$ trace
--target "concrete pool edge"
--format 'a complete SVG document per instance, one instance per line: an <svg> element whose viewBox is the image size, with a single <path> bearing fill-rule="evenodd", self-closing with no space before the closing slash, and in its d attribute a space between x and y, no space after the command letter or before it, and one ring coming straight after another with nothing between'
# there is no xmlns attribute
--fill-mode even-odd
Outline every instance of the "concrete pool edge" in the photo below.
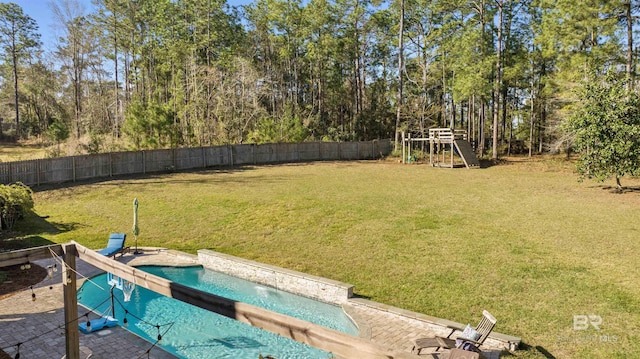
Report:
<svg viewBox="0 0 640 359"><path fill-rule="evenodd" d="M434 317L361 298L354 297L353 290L353 285L329 279L291 270L201 248L198 252L197 260L203 267L227 274L328 303L341 306L345 312L349 316L359 329L359 337L371 340L371 329L367 321L361 318L351 307L364 307L401 318L436 334L446 336L453 330L462 331L466 325L445 319ZM521 338L493 331L485 342L487 346L502 350L516 350L521 342ZM175 255L186 256L185 259L193 260L196 256L176 251L170 251Z"/></svg>
<svg viewBox="0 0 640 359"><path fill-rule="evenodd" d="M279 267L237 257L201 248L198 252L198 260L203 267L274 288L331 304L340 305L348 301L353 295L353 285Z"/></svg>
<svg viewBox="0 0 640 359"><path fill-rule="evenodd" d="M366 307L401 319L412 325L422 327L427 331L431 332L439 336L448 336L453 330L460 334L467 325L456 322L415 312L392 306L361 298L351 298L348 304L357 307ZM493 331L487 338L483 346L500 350L512 351L517 350L521 342L521 338Z"/></svg>

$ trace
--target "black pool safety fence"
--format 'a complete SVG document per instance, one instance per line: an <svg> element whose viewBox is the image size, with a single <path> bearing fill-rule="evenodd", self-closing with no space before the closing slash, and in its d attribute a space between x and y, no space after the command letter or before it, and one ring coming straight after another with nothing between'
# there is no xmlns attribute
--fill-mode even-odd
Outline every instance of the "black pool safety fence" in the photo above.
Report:
<svg viewBox="0 0 640 359"><path fill-rule="evenodd" d="M318 142L226 145L206 147L165 149L121 152L8 162L0 162L0 185L18 182L31 186L107 178L112 177L174 171L184 171L214 167L228 167L248 165L321 161L340 161L377 159L389 155L393 149L391 139L354 142Z"/></svg>

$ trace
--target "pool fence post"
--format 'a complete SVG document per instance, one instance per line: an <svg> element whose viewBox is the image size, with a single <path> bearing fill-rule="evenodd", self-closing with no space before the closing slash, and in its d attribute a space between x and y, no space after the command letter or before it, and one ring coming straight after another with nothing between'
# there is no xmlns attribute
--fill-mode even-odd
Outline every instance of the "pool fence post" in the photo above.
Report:
<svg viewBox="0 0 640 359"><path fill-rule="evenodd" d="M66 359L80 359L79 345L78 313L77 294L76 271L76 249L75 244L71 243L63 245L64 256L64 263L62 275L64 303L65 333Z"/></svg>

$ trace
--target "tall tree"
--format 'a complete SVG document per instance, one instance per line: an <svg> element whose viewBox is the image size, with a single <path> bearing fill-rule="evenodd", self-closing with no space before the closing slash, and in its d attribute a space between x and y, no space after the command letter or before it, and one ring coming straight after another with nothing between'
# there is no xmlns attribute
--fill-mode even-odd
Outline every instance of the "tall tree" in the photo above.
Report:
<svg viewBox="0 0 640 359"><path fill-rule="evenodd" d="M94 0L98 10L93 16L96 23L102 30L103 47L110 49L111 53L106 56L106 59L113 61L113 73L114 77L113 96L112 110L113 124L113 130L112 134L116 139L120 134L120 128L122 124L123 110L127 103L122 100L120 83L121 77L120 69L122 65L121 60L123 44L130 34L130 27L125 16L125 11L124 0Z"/></svg>
<svg viewBox="0 0 640 359"><path fill-rule="evenodd" d="M398 90L396 102L396 115L395 138L395 149L398 149L400 127L402 111L403 95L403 71L404 49L404 29L405 7L405 0L400 0L399 22L398 43Z"/></svg>
<svg viewBox="0 0 640 359"><path fill-rule="evenodd" d="M44 55L40 54L37 61L31 63L21 79L21 96L22 100L21 104L22 110L21 120L23 129L26 127L26 134L39 136L46 132L47 129L54 119L60 119L67 118L64 107L61 103L61 82L59 78L59 71L56 70L52 60L46 59Z"/></svg>
<svg viewBox="0 0 640 359"><path fill-rule="evenodd" d="M638 1L628 0L621 0L620 9L618 13L618 16L622 24L625 25L626 39L627 46L626 51L626 76L627 90L629 91L634 88L635 75L634 64L634 25L638 18L637 14L640 9L640 4Z"/></svg>
<svg viewBox="0 0 640 359"><path fill-rule="evenodd" d="M19 65L22 60L29 56L32 50L39 47L39 40L40 36L36 22L32 18L25 14L20 6L14 3L0 3L0 45L2 48L4 61L11 63L14 95L14 105L16 129L16 133L20 136L20 122L18 76L19 78Z"/></svg>
<svg viewBox="0 0 640 359"><path fill-rule="evenodd" d="M58 39L59 43L56 52L57 57L62 63L62 68L66 71L73 100L73 111L74 117L73 126L76 138L81 137L83 130L83 113L86 94L85 85L86 71L87 73L90 63L89 55L96 49L91 42L94 38L90 30L90 24L85 15L85 10L81 4L76 0L61 0L57 3L52 3L52 9L62 31L62 36Z"/></svg>
<svg viewBox="0 0 640 359"><path fill-rule="evenodd" d="M562 133L559 128L563 120L575 111L574 107L578 100L575 89L588 80L592 74L603 75L607 68L624 66L623 47L624 41L621 41L620 23L618 15L622 8L619 1L586 0L580 3L570 0L541 0L536 2L540 17L536 33L535 43L540 46L541 56L538 69L541 85L539 103L538 140L538 151L541 152L545 149L558 149L562 144Z"/></svg>
<svg viewBox="0 0 640 359"><path fill-rule="evenodd" d="M497 161L498 157L499 116L500 104L500 98L502 87L502 59L503 38L504 16L504 12L505 0L497 0L496 3L498 9L497 20L496 58L494 78L493 99L493 113L492 136L492 159Z"/></svg>

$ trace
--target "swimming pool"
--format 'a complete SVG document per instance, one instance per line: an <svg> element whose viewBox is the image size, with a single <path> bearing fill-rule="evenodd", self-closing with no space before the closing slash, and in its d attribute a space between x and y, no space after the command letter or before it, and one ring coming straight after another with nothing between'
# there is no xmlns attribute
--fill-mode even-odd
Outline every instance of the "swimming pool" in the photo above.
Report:
<svg viewBox="0 0 640 359"><path fill-rule="evenodd" d="M114 303L115 315L122 325L127 310L128 330L151 342L155 342L158 334L162 334L161 347L179 357L193 359L216 358L256 358L269 355L279 359L290 358L332 358L331 354L292 340L153 292L141 287L136 287L129 302L124 302L122 290L114 290ZM137 268L175 282L231 299L247 303L301 319L357 336L357 328L339 307L320 302L199 267L176 267L145 266ZM88 281L83 284L78 296L79 302L88 308L95 308L96 313L110 313L111 301L105 273L91 279L103 289Z"/></svg>

